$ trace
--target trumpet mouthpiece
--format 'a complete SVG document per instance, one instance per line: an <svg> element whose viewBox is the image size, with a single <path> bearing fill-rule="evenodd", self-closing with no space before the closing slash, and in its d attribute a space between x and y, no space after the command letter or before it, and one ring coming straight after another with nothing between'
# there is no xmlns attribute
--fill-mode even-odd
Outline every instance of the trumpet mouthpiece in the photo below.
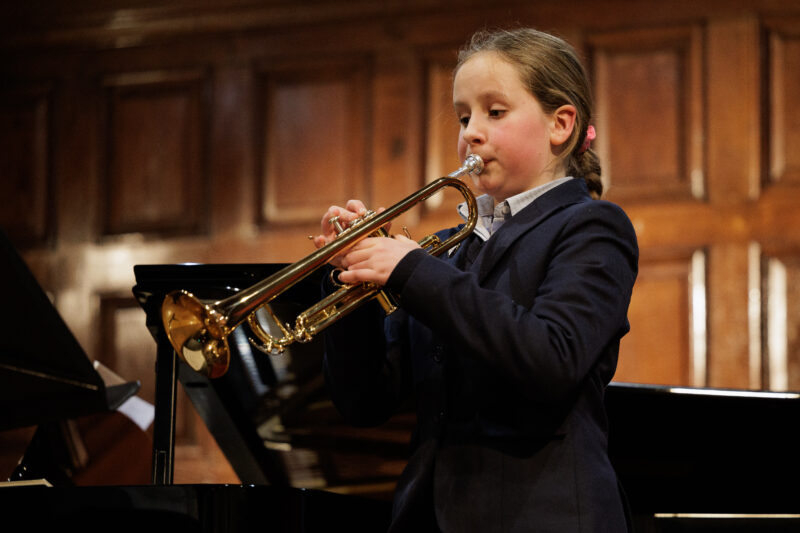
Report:
<svg viewBox="0 0 800 533"><path fill-rule="evenodd" d="M464 167L468 174L479 174L482 172L484 165L483 161L481 157L475 154L470 154L472 155L467 156L464 162L463 168Z"/></svg>
<svg viewBox="0 0 800 533"><path fill-rule="evenodd" d="M467 156L463 164L459 169L448 175L447 177L456 178L466 174L476 175L482 172L484 165L482 158L476 154L472 154Z"/></svg>

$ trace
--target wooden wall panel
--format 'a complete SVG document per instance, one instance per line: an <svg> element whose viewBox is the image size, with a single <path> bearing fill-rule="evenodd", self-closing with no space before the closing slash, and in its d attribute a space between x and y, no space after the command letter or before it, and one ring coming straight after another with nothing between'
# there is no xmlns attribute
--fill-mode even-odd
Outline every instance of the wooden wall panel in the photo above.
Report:
<svg viewBox="0 0 800 533"><path fill-rule="evenodd" d="M768 184L759 200L759 236L764 245L760 274L761 284L763 375L763 387L775 390L800 390L800 305L800 261L797 250L800 245L800 232L797 219L793 219L800 188L800 111L796 96L800 90L800 19L796 17L770 17L765 22L766 44L768 74L765 78L767 99L768 137L765 142L768 150L768 167L762 180Z"/></svg>
<svg viewBox="0 0 800 533"><path fill-rule="evenodd" d="M786 183L800 184L800 137L796 133L800 128L800 103L796 97L800 92L800 28L800 21L796 20L782 23L779 27L769 30L769 88L770 100L769 117L771 126L770 131L770 167L768 177L773 182L780 181Z"/></svg>
<svg viewBox="0 0 800 533"><path fill-rule="evenodd" d="M207 212L207 139L205 81L203 72L155 71L151 72L119 74L106 78L108 109L106 135L103 140L106 145L105 206L102 231L105 235L138 232L184 232L195 233L203 229Z"/></svg>
<svg viewBox="0 0 800 533"><path fill-rule="evenodd" d="M762 283L763 336L762 341L764 357L764 382L766 387L772 390L800 390L800 308L797 304L800 299L800 252L788 252L778 255L767 255L763 256L761 277Z"/></svg>
<svg viewBox="0 0 800 533"><path fill-rule="evenodd" d="M783 324L786 349L786 389L794 391L800 390L800 305L797 304L800 300L800 253L796 252L784 259L786 274L785 292L786 310L786 315L772 317L773 324ZM773 388L771 382L769 388Z"/></svg>
<svg viewBox="0 0 800 533"><path fill-rule="evenodd" d="M0 91L0 179L2 183L0 194L0 226L15 241L24 246L31 246L44 243L50 235L52 227L52 208L51 163L50 148L52 144L51 113L51 92L48 86L30 85L13 90Z"/></svg>
<svg viewBox="0 0 800 533"><path fill-rule="evenodd" d="M733 16L714 19L708 25L706 31L706 79L714 81L708 84L705 104L708 130L706 147L708 198L718 209L727 206L739 206L746 209L749 202L759 198L761 181L764 117L762 113L764 67L761 62L763 58L763 30L758 19L752 16Z"/></svg>
<svg viewBox="0 0 800 533"><path fill-rule="evenodd" d="M739 388L759 388L758 371L751 366L759 362L750 360L753 354L749 333L749 285L748 274L751 264L749 243L733 243L719 242L710 247L708 261L708 282L709 332L707 378L701 383L705 386Z"/></svg>
<svg viewBox="0 0 800 533"><path fill-rule="evenodd" d="M460 127L453 105L452 86L456 55L440 53L440 57L432 59L427 66L425 128L427 138L426 145L425 177L427 183L458 169L462 162L458 160L457 145ZM448 190L431 198L426 204L428 211L437 213L441 218L453 213L455 205L464 200L458 192ZM464 181L474 191L470 178L465 177ZM461 222L458 218L453 222Z"/></svg>
<svg viewBox="0 0 800 533"><path fill-rule="evenodd" d="M620 358L615 381L678 385L693 385L693 363L691 317L693 281L702 285L702 280L692 280L692 266L691 257L678 258L642 263L629 310L630 332L622 341ZM652 305L653 301L659 301L657 308ZM703 308L694 312L705 312Z"/></svg>
<svg viewBox="0 0 800 533"><path fill-rule="evenodd" d="M259 95L263 111L260 115L258 138L263 139L256 155L261 163L260 188L261 221L265 223L278 224L318 221L320 216L332 202L365 197L368 102L364 66L349 64L329 64L323 68L315 62L305 67L301 65L289 70L262 73Z"/></svg>
<svg viewBox="0 0 800 533"><path fill-rule="evenodd" d="M703 178L702 141L704 134L702 107L703 92L701 76L703 51L702 30L693 26L666 30L655 29L627 31L616 33L590 35L588 41L592 49L594 68L598 138L596 144L604 163L603 181L614 190L614 198L642 200L652 199L702 197L704 189Z"/></svg>
<svg viewBox="0 0 800 533"><path fill-rule="evenodd" d="M371 123L368 147L371 151L370 166L368 173L369 208L374 209L393 205L423 185L422 157L426 146L421 140L425 134L422 115L424 106L422 94L424 76L420 59L412 50L376 50L371 76ZM416 227L423 219L423 209L412 209L398 219L393 225L394 231L399 232L403 226Z"/></svg>
<svg viewBox="0 0 800 533"><path fill-rule="evenodd" d="M692 231L707 220L719 219L722 213L730 213L727 223L714 232L700 232L708 240L709 318L708 378L706 384L713 387L747 388L759 386L760 359L754 350L749 327L749 298L752 242L764 238L754 233L750 216L755 202L761 202L762 140L760 134L765 120L761 114L763 99L761 30L758 19L750 16L718 17L707 24L706 35L707 79L709 80L706 105L708 126L707 159L708 202L711 210L705 218L688 222L685 231Z"/></svg>
<svg viewBox="0 0 800 533"><path fill-rule="evenodd" d="M431 62L427 68L425 128L427 140L426 145L426 181L430 182L448 173L448 169L457 168L460 163L457 154L457 141L459 133L459 124L453 106L452 87L454 62Z"/></svg>
<svg viewBox="0 0 800 533"><path fill-rule="evenodd" d="M153 403L155 399L155 377L152 372L155 364L155 342L151 336L141 334L146 331L145 318L138 303L131 297L113 294L109 295L103 294L98 297L100 301L99 316L99 347L97 360L114 371L126 381L140 380L141 384L139 396L146 401Z"/></svg>

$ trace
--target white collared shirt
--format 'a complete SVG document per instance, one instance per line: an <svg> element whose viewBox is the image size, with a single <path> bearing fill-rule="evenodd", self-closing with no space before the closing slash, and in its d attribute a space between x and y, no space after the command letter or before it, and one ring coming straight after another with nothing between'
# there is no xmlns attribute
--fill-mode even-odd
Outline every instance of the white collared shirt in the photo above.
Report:
<svg viewBox="0 0 800 533"><path fill-rule="evenodd" d="M540 196L559 185L572 179L571 175L544 184L510 197L495 206L493 198L487 194L482 195L476 198L479 219L474 231L484 242L502 225L505 220L513 216L531 203ZM465 201L464 202L458 205L458 213L465 221L469 217Z"/></svg>

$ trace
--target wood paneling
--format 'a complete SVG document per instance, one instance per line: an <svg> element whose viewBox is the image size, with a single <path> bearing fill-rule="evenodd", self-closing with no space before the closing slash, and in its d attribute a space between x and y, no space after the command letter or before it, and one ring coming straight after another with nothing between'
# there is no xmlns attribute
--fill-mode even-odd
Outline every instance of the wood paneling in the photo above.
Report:
<svg viewBox="0 0 800 533"><path fill-rule="evenodd" d="M119 74L105 78L108 101L108 125L103 140L106 144L105 206L102 232L106 235L139 232L198 232L203 230L208 205L207 192L208 188L206 155L208 130L204 116L208 109L204 96L204 77L202 72L157 72Z"/></svg>
<svg viewBox="0 0 800 533"><path fill-rule="evenodd" d="M707 30L707 63L706 78L714 81L708 85L706 107L708 122L708 143L707 147L709 200L718 206L743 205L757 198L760 193L760 178L762 155L761 133L764 119L761 113L762 93L761 35L758 20L751 16L722 17L709 23Z"/></svg>
<svg viewBox="0 0 800 533"><path fill-rule="evenodd" d="M692 308L693 281L702 287L697 290L704 290L704 279L692 280L691 255L676 259L667 259L642 263L629 310L630 333L623 338L620 358L615 380L660 384L691 384L693 375L691 313L686 312ZM657 308L651 304L655 299L660 303ZM706 309L698 309L694 311L704 313Z"/></svg>
<svg viewBox="0 0 800 533"><path fill-rule="evenodd" d="M461 165L456 152L457 141L460 127L453 107L452 88L454 61L434 61L429 64L427 70L426 104L425 123L427 140L426 145L426 181L432 181Z"/></svg>
<svg viewBox="0 0 800 533"><path fill-rule="evenodd" d="M709 336L707 376L703 384L714 387L749 388L753 387L758 388L760 384L752 379L751 359L751 350L748 325L749 315L749 286L747 273L750 267L749 246L745 244L719 242L710 247L708 263L708 284Z"/></svg>
<svg viewBox="0 0 800 533"><path fill-rule="evenodd" d="M264 139L257 154L263 170L260 179L260 210L262 223L279 224L302 222L318 222L320 216L333 201L344 202L351 198L365 198L367 120L369 104L364 67L358 64L314 61L307 66L297 65L290 70L274 70L262 73L259 95L263 112L260 116L258 138Z"/></svg>
<svg viewBox="0 0 800 533"><path fill-rule="evenodd" d="M796 304L800 299L800 254L796 251L788 251L777 256L773 255L764 255L761 264L762 316L762 341L764 357L764 383L766 387L775 390L800 390L800 307Z"/></svg>
<svg viewBox="0 0 800 533"><path fill-rule="evenodd" d="M457 155L457 144L460 128L454 109L452 92L453 70L455 66L455 55L441 53L434 57L427 63L425 127L426 140L425 180L429 182L456 170L461 164ZM457 191L446 190L430 199L426 204L429 214L435 213L440 217L452 214L455 206L464 200ZM472 181L467 178L466 182L472 190ZM461 219L454 219L453 224L458 223Z"/></svg>
<svg viewBox="0 0 800 533"><path fill-rule="evenodd" d="M708 332L706 327L708 287L704 267L698 270L692 254L674 255L675 247L708 245L709 234L699 233L697 241L687 241L684 236L668 237L669 227L680 228L689 221L681 216L680 210L696 211L691 216L696 226L713 225L711 212L700 204L705 198L704 140L706 136L704 110L704 29L694 25L640 29L588 34L587 40L594 77L598 135L596 146L603 164L603 177L610 199L626 206L645 204L639 209L629 210L641 240L641 267L630 309L631 332L623 341L617 380L664 384L703 385L707 383ZM663 208L669 219L660 222L657 215ZM649 240L651 235L667 239L657 244Z"/></svg>
<svg viewBox="0 0 800 533"><path fill-rule="evenodd" d="M422 116L423 105L421 63L418 55L410 50L401 49L377 53L374 58L371 89L371 124L368 148L371 152L368 185L370 208L389 207L422 186L422 155L424 150ZM413 228L420 222L423 209L413 209L393 225L395 232L399 232L403 224Z"/></svg>
<svg viewBox="0 0 800 533"><path fill-rule="evenodd" d="M45 243L51 230L53 189L50 182L51 110L50 87L37 85L24 86L14 90L0 90L0 178L3 184L0 196L0 225L11 238L25 246L30 246Z"/></svg>
<svg viewBox="0 0 800 533"><path fill-rule="evenodd" d="M800 254L796 251L784 259L786 273L785 282L785 308L786 312L785 317L779 314L769 317L771 324L783 329L776 337L776 342L785 342L786 348L786 390L800 390L800 308L797 304L800 300ZM781 336L786 341L781 341ZM776 389L782 384L777 384ZM770 389L772 384L768 383Z"/></svg>
<svg viewBox="0 0 800 533"><path fill-rule="evenodd" d="M604 162L604 181L617 199L644 200L672 198L701 198L704 192L702 148L704 126L701 102L703 98L702 74L703 41L701 28L686 27L666 30L655 29L626 31L617 33L590 35L595 81L598 138L596 144Z"/></svg>
<svg viewBox="0 0 800 533"><path fill-rule="evenodd" d="M137 302L131 298L121 295L101 295L99 310L99 347L97 360L127 381L139 380L141 384L139 396L146 401L153 403L155 398L155 376L151 374L155 364L155 353L153 349L155 342L151 336L142 335L142 331L147 331L144 316Z"/></svg>
<svg viewBox="0 0 800 533"><path fill-rule="evenodd" d="M800 20L785 21L769 31L769 86L770 152L770 167L768 177L771 181L790 182L796 184L800 183L800 136L795 133L800 130L800 104L797 99L800 89L800 72L797 67L800 63Z"/></svg>

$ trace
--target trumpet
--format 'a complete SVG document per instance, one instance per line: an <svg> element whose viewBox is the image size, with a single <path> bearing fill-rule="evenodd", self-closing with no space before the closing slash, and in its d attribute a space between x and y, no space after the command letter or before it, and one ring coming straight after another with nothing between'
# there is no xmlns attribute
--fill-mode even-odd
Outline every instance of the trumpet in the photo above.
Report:
<svg viewBox="0 0 800 533"><path fill-rule="evenodd" d="M230 359L228 336L240 325L247 322L255 338L248 338L254 347L267 354L281 354L288 344L309 342L318 333L367 301L376 299L387 314L396 309L396 301L393 295L372 282L343 285L316 304L298 315L293 326L281 323L268 304L285 291L322 267L337 255L366 237L388 235L384 227L392 220L446 187L452 187L459 191L466 201L468 216L465 225L450 237L442 241L435 235L427 236L418 242L430 255L437 255L461 242L473 231L478 219L476 200L468 186L457 178L465 174L479 174L483 169L483 161L478 155L470 155L458 170L436 180L379 214L369 211L343 228L335 218L330 221L337 231L335 239L301 260L286 267L246 289L224 299L207 304L186 290L174 290L167 295L162 303L161 316L167 337L180 358L194 370L211 378L221 377L227 371ZM277 336L270 334L261 324L255 313L262 308L271 316L281 333Z"/></svg>

